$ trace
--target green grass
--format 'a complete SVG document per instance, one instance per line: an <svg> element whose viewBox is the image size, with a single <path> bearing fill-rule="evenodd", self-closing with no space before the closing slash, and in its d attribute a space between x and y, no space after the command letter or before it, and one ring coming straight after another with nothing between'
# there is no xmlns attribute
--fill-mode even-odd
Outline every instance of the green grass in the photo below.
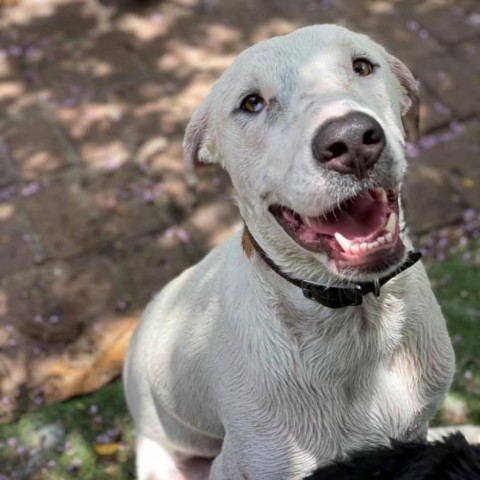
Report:
<svg viewBox="0 0 480 480"><path fill-rule="evenodd" d="M19 444L31 448L35 443L40 428L57 423L63 426L65 433L57 448L51 451L29 478L33 480L102 480L106 479L125 480L133 478L132 425L128 415L120 381L116 381L93 394L39 409L26 414L13 424L0 427L0 441L5 444L0 450L0 473L7 474L21 471L27 463L27 454L18 455L17 449ZM441 263L434 262L429 268L430 278L447 320L457 355L457 373L451 390L434 422L438 424L453 423L480 423L480 260L480 242L468 245L472 260L464 260L462 251ZM98 454L94 448L99 436L109 431L114 430L113 444L119 450L111 456ZM18 442L14 449L6 444L10 438L16 438ZM79 467L72 470L72 465L79 461ZM49 467L45 466L48 461L53 462Z"/></svg>
<svg viewBox="0 0 480 480"><path fill-rule="evenodd" d="M480 264L479 260L480 242L471 243L469 250L471 254L469 259L464 259L461 253L441 263L434 264L429 270L430 277L448 324L448 328L455 348L457 369L453 385L436 421L455 423L459 422L480 423Z"/></svg>
<svg viewBox="0 0 480 480"><path fill-rule="evenodd" d="M58 443L57 447L44 456L40 465L35 468L28 478L42 480L68 480L72 479L93 480L113 479L118 480L133 479L132 424L127 412L120 380L116 381L91 395L80 397L64 402L44 407L36 411L29 412L13 424L0 427L0 441L4 442L4 446L0 450L0 473L22 472L28 462L28 448L38 446L41 428L47 426L60 425L64 428L65 434ZM99 437L109 432L113 438L108 443L118 450L111 455L99 455L94 449ZM19 445L25 446L27 450L24 454L19 455L17 450ZM16 438L18 443L13 448L7 444Z"/></svg>

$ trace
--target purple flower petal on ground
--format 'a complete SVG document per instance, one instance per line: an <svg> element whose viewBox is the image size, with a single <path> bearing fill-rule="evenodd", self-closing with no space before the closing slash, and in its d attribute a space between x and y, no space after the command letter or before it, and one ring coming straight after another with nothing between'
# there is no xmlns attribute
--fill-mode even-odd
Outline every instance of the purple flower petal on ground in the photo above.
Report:
<svg viewBox="0 0 480 480"><path fill-rule="evenodd" d="M33 182L21 188L21 195L25 197L31 196L32 195L38 192L40 188L40 186L38 182Z"/></svg>
<svg viewBox="0 0 480 480"><path fill-rule="evenodd" d="M449 141L453 140L454 136L453 132L449 131L447 131L440 133L438 136L439 142L444 143L451 142Z"/></svg>
<svg viewBox="0 0 480 480"><path fill-rule="evenodd" d="M455 133L459 133L463 131L464 130L464 126L459 122L454 120L454 121L451 122L449 126L450 130L454 132Z"/></svg>
<svg viewBox="0 0 480 480"><path fill-rule="evenodd" d="M424 40L428 38L429 36L429 32L425 29L421 29L418 33L420 39Z"/></svg>
<svg viewBox="0 0 480 480"><path fill-rule="evenodd" d="M17 448L16 452L18 456L19 455L23 455L26 451L27 450L25 446L21 445Z"/></svg>
<svg viewBox="0 0 480 480"><path fill-rule="evenodd" d="M176 234L180 241L185 244L190 242L190 236L184 229L180 228L178 228L176 232Z"/></svg>
<svg viewBox="0 0 480 480"><path fill-rule="evenodd" d="M420 154L420 149L413 143L407 142L406 145L406 153L409 158L415 158L419 156Z"/></svg>
<svg viewBox="0 0 480 480"><path fill-rule="evenodd" d="M13 46L8 47L7 51L9 56L14 57L18 57L22 55L22 49L20 46L16 45L11 45Z"/></svg>
<svg viewBox="0 0 480 480"><path fill-rule="evenodd" d="M435 111L440 114L448 115L451 114L451 110L449 107L438 101L436 101L433 106L434 106Z"/></svg>
<svg viewBox="0 0 480 480"><path fill-rule="evenodd" d="M473 25L477 26L480 25L480 12L471 12L467 17L468 22Z"/></svg>
<svg viewBox="0 0 480 480"><path fill-rule="evenodd" d="M428 149L433 147L438 144L438 139L433 135L429 135L422 137L419 142L420 146L424 149Z"/></svg>
<svg viewBox="0 0 480 480"><path fill-rule="evenodd" d="M7 439L7 445L11 448L15 448L18 444L18 439L15 437L11 437Z"/></svg>
<svg viewBox="0 0 480 480"><path fill-rule="evenodd" d="M471 208L470 208L463 211L462 216L464 222L469 223L476 219L477 214L475 210Z"/></svg>
<svg viewBox="0 0 480 480"><path fill-rule="evenodd" d="M437 243L438 248L443 249L448 246L449 242L449 239L445 237L441 237Z"/></svg>
<svg viewBox="0 0 480 480"><path fill-rule="evenodd" d="M149 204L153 203L154 197L153 193L149 190L147 190L142 193L142 195L144 203Z"/></svg>
<svg viewBox="0 0 480 480"><path fill-rule="evenodd" d="M463 236L459 238L458 245L461 247L466 247L466 246L468 243L468 239L464 236Z"/></svg>
<svg viewBox="0 0 480 480"><path fill-rule="evenodd" d="M130 303L126 300L119 300L115 305L116 310L120 311L124 311L128 308L129 304Z"/></svg>
<svg viewBox="0 0 480 480"><path fill-rule="evenodd" d="M456 345L462 341L462 335L454 335L451 339L453 345Z"/></svg>
<svg viewBox="0 0 480 480"><path fill-rule="evenodd" d="M420 25L417 21L413 20L411 20L407 22L406 26L408 31L414 32L418 31L420 29Z"/></svg>
<svg viewBox="0 0 480 480"><path fill-rule="evenodd" d="M156 23L160 23L164 21L164 16L162 13L158 12L154 12L150 17L151 20Z"/></svg>

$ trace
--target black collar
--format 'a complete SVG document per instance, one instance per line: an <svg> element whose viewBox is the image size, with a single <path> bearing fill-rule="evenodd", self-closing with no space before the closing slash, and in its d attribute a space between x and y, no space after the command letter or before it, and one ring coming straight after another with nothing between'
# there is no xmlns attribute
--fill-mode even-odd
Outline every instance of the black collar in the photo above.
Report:
<svg viewBox="0 0 480 480"><path fill-rule="evenodd" d="M346 287L330 287L324 286L308 281L295 279L284 273L280 269L267 255L253 237L245 225L245 231L255 249L263 260L273 271L286 280L302 289L305 297L332 309L350 306L358 306L362 304L363 296L373 292L378 297L380 293L380 287L397 275L415 264L422 256L421 252L410 250L404 263L388 275L372 282L362 282L351 284Z"/></svg>

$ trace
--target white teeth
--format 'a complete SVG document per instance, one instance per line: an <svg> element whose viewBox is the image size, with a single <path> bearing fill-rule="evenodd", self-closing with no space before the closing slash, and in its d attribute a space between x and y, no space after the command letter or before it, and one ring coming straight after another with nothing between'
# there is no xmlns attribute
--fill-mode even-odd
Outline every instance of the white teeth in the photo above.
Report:
<svg viewBox="0 0 480 480"><path fill-rule="evenodd" d="M339 233L338 232L334 234L334 236L336 240L345 252L348 252L350 249L351 244L350 240L349 240Z"/></svg>
<svg viewBox="0 0 480 480"><path fill-rule="evenodd" d="M382 245L392 242L394 238L397 220L397 214L392 212L384 228L388 232L371 242L362 242L356 243L344 237L341 233L337 232L334 235L335 239L344 251L349 254L356 255L377 249Z"/></svg>
<svg viewBox="0 0 480 480"><path fill-rule="evenodd" d="M309 227L311 227L311 223L309 217L305 216L306 217L302 217L302 221Z"/></svg>
<svg viewBox="0 0 480 480"><path fill-rule="evenodd" d="M392 212L384 228L390 233L393 235L395 232L397 220L397 216L396 213Z"/></svg>
<svg viewBox="0 0 480 480"><path fill-rule="evenodd" d="M360 251L360 250L359 246L354 244L350 248L350 253L354 254L358 254Z"/></svg>
<svg viewBox="0 0 480 480"><path fill-rule="evenodd" d="M385 190L380 188L376 190L378 200L383 203L387 203L387 195Z"/></svg>

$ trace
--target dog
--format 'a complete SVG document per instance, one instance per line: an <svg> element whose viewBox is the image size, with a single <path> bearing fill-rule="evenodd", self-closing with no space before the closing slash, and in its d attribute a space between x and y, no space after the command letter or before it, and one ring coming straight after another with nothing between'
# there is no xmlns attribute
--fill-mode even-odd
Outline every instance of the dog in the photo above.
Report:
<svg viewBox="0 0 480 480"><path fill-rule="evenodd" d="M194 186L196 164L217 162L229 172L245 227L167 285L148 305L131 341L124 369L126 399L136 427L137 476L141 480L236 479L264 480L297 479L335 459L371 445L388 445L391 438L406 442L426 438L428 423L450 385L454 369L454 355L443 315L431 289L426 272L406 233L399 194L407 165L404 150L406 134L414 134L418 114L417 84L406 66L369 38L334 25L315 25L259 43L245 50L222 75L187 126L184 143L187 177Z"/></svg>
<svg viewBox="0 0 480 480"><path fill-rule="evenodd" d="M344 463L338 463L322 468L303 480L370 480L424 480L428 479L443 480L480 480L480 445L470 445L461 433L449 435L442 440L429 443L423 442L413 442L407 443L394 441L390 448L382 447L357 453Z"/></svg>

